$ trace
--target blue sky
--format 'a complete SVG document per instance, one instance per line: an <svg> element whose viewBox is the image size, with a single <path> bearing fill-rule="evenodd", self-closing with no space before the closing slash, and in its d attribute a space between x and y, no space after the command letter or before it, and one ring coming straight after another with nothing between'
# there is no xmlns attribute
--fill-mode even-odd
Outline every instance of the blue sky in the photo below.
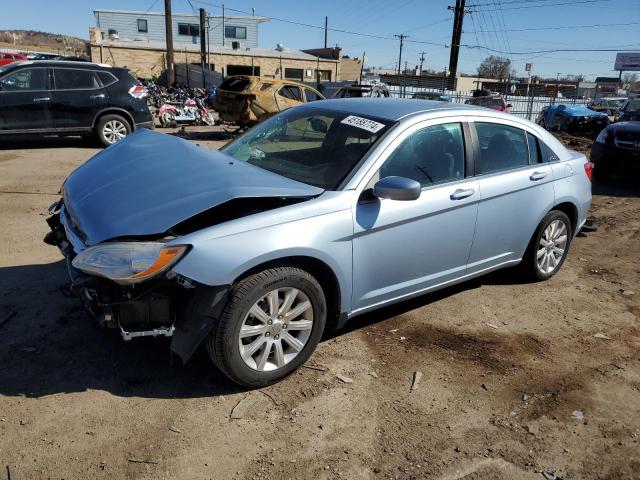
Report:
<svg viewBox="0 0 640 480"><path fill-rule="evenodd" d="M467 0L467 5L484 4L471 9L473 13L465 16L462 43L511 52L526 52L565 48L603 48L640 50L640 0L494 0ZM328 15L330 28L386 37L401 33L409 35L402 56L411 65L419 64L420 51L426 52L425 67L441 70L448 64L449 50L445 45L450 43L453 13L446 8L455 0L324 0L320 1L286 0L259 1L255 0L226 0L226 8L249 11L254 7L257 14L320 26L324 24L324 16ZM22 0L19 8L5 9L0 18L0 29L33 29L88 38L88 29L94 22L92 10L98 8L146 10L153 5L153 11L162 11L163 0L48 0ZM534 64L534 74L553 76L557 74L583 74L591 78L597 75L613 75L614 52L560 52L519 55L511 55L515 69L522 75L526 61ZM341 45L345 54L359 56L366 50L370 65L392 68L398 57L398 41L329 31L328 43ZM261 48L272 48L279 42L292 49L314 48L323 45L323 30L273 20L260 26L259 41ZM461 48L459 71L474 73L480 61L492 52L485 49ZM210 4L220 4L223 0L191 1L195 8L202 6L212 13L220 15L221 9ZM189 0L173 0L173 12L191 12ZM555 29L541 30L522 30L551 27ZM587 27L583 25L609 25Z"/></svg>

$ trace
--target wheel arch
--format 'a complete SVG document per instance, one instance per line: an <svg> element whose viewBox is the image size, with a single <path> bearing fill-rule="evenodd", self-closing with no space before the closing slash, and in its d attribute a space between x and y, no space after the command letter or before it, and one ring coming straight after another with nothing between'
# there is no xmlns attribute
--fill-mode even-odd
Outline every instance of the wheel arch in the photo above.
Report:
<svg viewBox="0 0 640 480"><path fill-rule="evenodd" d="M553 210L557 210L562 212L566 214L569 218L571 222L572 232L575 236L577 226L578 218L578 210L577 206L573 203L569 201L565 201L554 205Z"/></svg>
<svg viewBox="0 0 640 480"><path fill-rule="evenodd" d="M92 125L92 130L96 128L96 126L100 119L106 115L115 114L122 116L129 122L132 133L136 128L135 122L132 115L126 109L115 107L108 107L99 111L95 116Z"/></svg>
<svg viewBox="0 0 640 480"><path fill-rule="evenodd" d="M325 262L315 257L303 255L296 255L272 259L253 266L239 275L233 280L233 284L249 276L268 269L278 267L295 267L306 271L314 277L320 284L325 294L327 306L327 325L330 329L338 326L338 320L341 313L341 308L342 294L339 281L337 276L333 269Z"/></svg>

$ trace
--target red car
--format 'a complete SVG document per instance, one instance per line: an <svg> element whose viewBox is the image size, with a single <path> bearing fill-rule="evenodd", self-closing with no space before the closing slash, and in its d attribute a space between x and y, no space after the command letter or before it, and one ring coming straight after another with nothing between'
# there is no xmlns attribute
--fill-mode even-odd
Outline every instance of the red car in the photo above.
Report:
<svg viewBox="0 0 640 480"><path fill-rule="evenodd" d="M0 53L0 66L3 66L13 62L16 61L28 60L28 57L26 55L11 53Z"/></svg>

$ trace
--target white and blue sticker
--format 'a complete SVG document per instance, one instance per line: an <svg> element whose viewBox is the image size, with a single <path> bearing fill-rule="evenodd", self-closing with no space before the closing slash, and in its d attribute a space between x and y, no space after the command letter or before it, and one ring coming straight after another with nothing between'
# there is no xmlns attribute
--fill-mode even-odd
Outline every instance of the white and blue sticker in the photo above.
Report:
<svg viewBox="0 0 640 480"><path fill-rule="evenodd" d="M368 131L372 133L376 133L386 126L381 123L365 118L353 115L349 115L341 121L342 124L346 124L355 127Z"/></svg>

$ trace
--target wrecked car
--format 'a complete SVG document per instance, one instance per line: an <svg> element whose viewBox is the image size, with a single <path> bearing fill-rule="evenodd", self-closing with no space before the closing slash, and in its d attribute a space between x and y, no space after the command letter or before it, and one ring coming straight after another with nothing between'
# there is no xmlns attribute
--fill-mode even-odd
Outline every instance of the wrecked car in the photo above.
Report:
<svg viewBox="0 0 640 480"><path fill-rule="evenodd" d="M387 98L391 96L388 88L385 84L377 83L366 83L364 84L355 84L341 88L334 94L332 98Z"/></svg>
<svg viewBox="0 0 640 480"><path fill-rule="evenodd" d="M551 131L558 131L589 136L595 136L610 123L608 116L604 113L594 111L583 105L578 104L572 105L562 104L558 104L544 107L539 113L536 122L541 126Z"/></svg>
<svg viewBox="0 0 640 480"><path fill-rule="evenodd" d="M416 92L413 96L414 99L428 100L448 102L452 102L452 96L440 92L426 91L423 92Z"/></svg>
<svg viewBox="0 0 640 480"><path fill-rule="evenodd" d="M640 97L635 99L629 99L621 106L616 115L615 121L626 121L632 118L636 117L636 112L640 111Z"/></svg>
<svg viewBox="0 0 640 480"><path fill-rule="evenodd" d="M251 126L279 112L300 104L324 99L323 94L308 86L297 82L286 80L279 80L254 76L233 76L226 79L216 90L216 95L211 100L211 105L219 114L221 120L241 127Z"/></svg>
<svg viewBox="0 0 640 480"><path fill-rule="evenodd" d="M491 109L507 113L511 113L512 109L512 105L508 103L502 95L498 94L492 94L488 95L480 96L475 96L465 101L465 104L474 105Z"/></svg>
<svg viewBox="0 0 640 480"><path fill-rule="evenodd" d="M218 151L211 151L173 136L145 130L138 131L100 153L72 172L62 185L62 198L52 206L46 243L58 246L67 260L72 289L102 326L116 329L125 340L149 336L171 336L171 350L186 362L198 347L204 344L213 363L234 382L254 387L276 382L308 360L326 329L340 328L349 318L504 267L520 264L523 272L535 280L546 280L561 269L573 237L584 224L591 197L590 166L584 155L567 151L553 136L535 124L491 110L448 103L390 99L344 99L304 104L265 120Z"/></svg>
<svg viewBox="0 0 640 480"><path fill-rule="evenodd" d="M636 179L640 169L640 110L636 110L624 120L608 126L599 133L591 147L591 160L594 164L594 172L600 179L606 179L615 173L627 173L633 175Z"/></svg>

